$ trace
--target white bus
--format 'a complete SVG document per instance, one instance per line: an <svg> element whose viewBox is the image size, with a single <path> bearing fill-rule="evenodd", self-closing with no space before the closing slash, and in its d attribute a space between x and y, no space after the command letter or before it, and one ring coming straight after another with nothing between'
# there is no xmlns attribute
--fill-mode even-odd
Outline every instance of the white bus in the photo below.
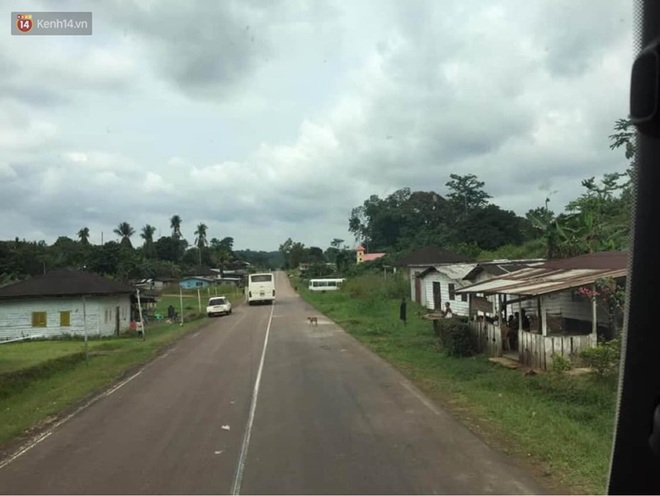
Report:
<svg viewBox="0 0 660 496"><path fill-rule="evenodd" d="M245 291L246 291L246 300L249 305L256 303L267 303L272 304L275 299L275 287L274 274L269 273L248 274L248 280Z"/></svg>
<svg viewBox="0 0 660 496"><path fill-rule="evenodd" d="M338 290L341 286L344 279L331 279L310 279L308 287L310 291L334 291Z"/></svg>

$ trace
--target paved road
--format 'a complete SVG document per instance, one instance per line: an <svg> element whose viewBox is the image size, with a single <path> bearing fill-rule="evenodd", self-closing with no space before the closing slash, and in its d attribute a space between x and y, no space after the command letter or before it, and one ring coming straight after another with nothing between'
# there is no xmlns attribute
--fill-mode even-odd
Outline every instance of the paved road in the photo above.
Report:
<svg viewBox="0 0 660 496"><path fill-rule="evenodd" d="M311 328L305 318L314 312L293 292L284 274L277 273L278 302L274 306L238 307L231 316L214 319L200 331L180 341L173 351L148 365L140 374L54 430L46 439L0 469L0 492L12 494L228 494L428 494L467 493L528 494L549 492L504 456L497 453L427 399L398 372L363 347L326 318L319 315L319 327Z"/></svg>

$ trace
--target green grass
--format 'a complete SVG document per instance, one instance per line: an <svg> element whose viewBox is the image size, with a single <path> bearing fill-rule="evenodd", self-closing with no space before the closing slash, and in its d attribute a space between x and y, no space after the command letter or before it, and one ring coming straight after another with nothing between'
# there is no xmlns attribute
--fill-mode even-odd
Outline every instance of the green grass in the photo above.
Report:
<svg viewBox="0 0 660 496"><path fill-rule="evenodd" d="M20 342L4 344L0 346L0 375L35 366L46 361L57 359L81 351L82 347L81 343L77 341L68 341L60 340L50 342L42 341L26 343Z"/></svg>
<svg viewBox="0 0 660 496"><path fill-rule="evenodd" d="M530 461L532 465L557 485L578 493L605 493L615 416L615 383L596 379L592 376L570 376L549 373L526 377L519 371L511 370L492 363L485 357L449 358L440 350L430 322L417 318L418 305L408 304L408 326L398 320L400 298L380 298L386 289L380 289L363 298L351 297L348 292L310 293L300 281L296 280L299 292L305 300L330 317L357 339L394 365L431 397L457 415L464 423L497 448Z"/></svg>
<svg viewBox="0 0 660 496"><path fill-rule="evenodd" d="M219 286L200 291L201 308L203 313L209 298L217 295L229 297L233 306L244 299L243 289L232 286ZM167 308L171 305L175 308L176 312L181 313L181 299L179 294L173 294L166 293L159 297L156 307L156 312L167 315ZM198 312L199 308L199 302L197 294L197 290L183 290L183 302L184 314L191 312Z"/></svg>
<svg viewBox="0 0 660 496"><path fill-rule="evenodd" d="M88 395L108 386L120 378L129 370L154 358L160 350L185 334L199 327L207 319L195 319L182 325L160 323L147 325L145 341L134 335L89 339L89 361L85 362L84 341L76 339L34 342L22 342L3 345L0 349L0 361L3 365L3 371L0 375L0 443L7 442L43 423L76 404Z"/></svg>
<svg viewBox="0 0 660 496"><path fill-rule="evenodd" d="M198 311L197 292L184 296L184 326L162 322L149 322L145 328L146 339L142 340L133 332L124 335L89 339L88 346L89 361L86 360L84 339L78 338L22 342L4 344L0 347L0 443L7 442L73 406L88 395L111 384L133 367L148 362L162 349L188 332L199 327L206 319L203 314L209 294L202 294L202 316ZM180 312L180 295L163 295L157 303L155 311L166 315L168 306L172 305ZM234 305L243 300L243 292L232 287L218 287L218 294L229 296ZM216 295L213 287L211 294Z"/></svg>

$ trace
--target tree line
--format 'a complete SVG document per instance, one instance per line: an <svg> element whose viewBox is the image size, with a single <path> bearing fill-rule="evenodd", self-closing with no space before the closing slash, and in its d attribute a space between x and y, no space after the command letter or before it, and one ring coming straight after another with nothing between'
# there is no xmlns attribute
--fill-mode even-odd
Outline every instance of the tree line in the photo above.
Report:
<svg viewBox="0 0 660 496"><path fill-rule="evenodd" d="M77 239L61 235L51 246L43 241L36 242L16 239L12 241L0 241L0 284L16 281L54 269L67 267L87 270L122 280L150 278L178 278L184 275L190 275L200 266L225 269L237 260L247 261L258 267L268 268L275 263L281 264L278 253L243 251L235 251L233 247L234 239L230 237L208 239L208 226L203 223L197 224L192 245L183 237L181 232L182 220L179 215L173 215L170 220L171 235L155 238L156 228L147 223L139 232L140 244L134 248L133 242L137 230L127 222L120 222L113 232L119 237L119 241L109 241L99 245L90 244L90 228L84 227L77 232Z"/></svg>
<svg viewBox="0 0 660 496"><path fill-rule="evenodd" d="M492 197L485 189L485 183L473 174L451 174L445 185L447 192L444 196L435 191L414 191L404 187L384 198L373 195L351 210L347 228L355 236L355 242L364 245L368 252L387 252L387 257L363 265L365 269L370 266L380 269L405 253L426 246L436 246L459 253L476 260L503 258L563 258L592 252L627 249L633 203L634 135L629 119L616 120L610 139L610 150L622 148L629 163L625 172L608 172L598 179L592 177L582 181L583 193L566 205L561 213L555 213L547 197L542 204L520 216L491 202ZM318 247L309 247L289 239L279 247L287 267L296 267L301 263L309 263L315 266L313 274L322 275L332 270L321 266L328 262L336 262L338 272L349 273L358 269L354 267L355 252L336 238L325 251Z"/></svg>

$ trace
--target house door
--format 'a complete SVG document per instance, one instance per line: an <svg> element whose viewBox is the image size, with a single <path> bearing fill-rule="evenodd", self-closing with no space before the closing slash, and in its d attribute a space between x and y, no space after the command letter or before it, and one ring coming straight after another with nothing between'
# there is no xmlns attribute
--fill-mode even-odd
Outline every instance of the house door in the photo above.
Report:
<svg viewBox="0 0 660 496"><path fill-rule="evenodd" d="M440 282L434 281L433 284L433 300L434 310L440 310L441 308L441 299Z"/></svg>
<svg viewBox="0 0 660 496"><path fill-rule="evenodd" d="M118 306L116 307L115 318L115 334L118 335L119 335L120 329L120 307Z"/></svg>
<svg viewBox="0 0 660 496"><path fill-rule="evenodd" d="M415 300L417 303L421 303L421 282L420 278L416 276L415 281Z"/></svg>

